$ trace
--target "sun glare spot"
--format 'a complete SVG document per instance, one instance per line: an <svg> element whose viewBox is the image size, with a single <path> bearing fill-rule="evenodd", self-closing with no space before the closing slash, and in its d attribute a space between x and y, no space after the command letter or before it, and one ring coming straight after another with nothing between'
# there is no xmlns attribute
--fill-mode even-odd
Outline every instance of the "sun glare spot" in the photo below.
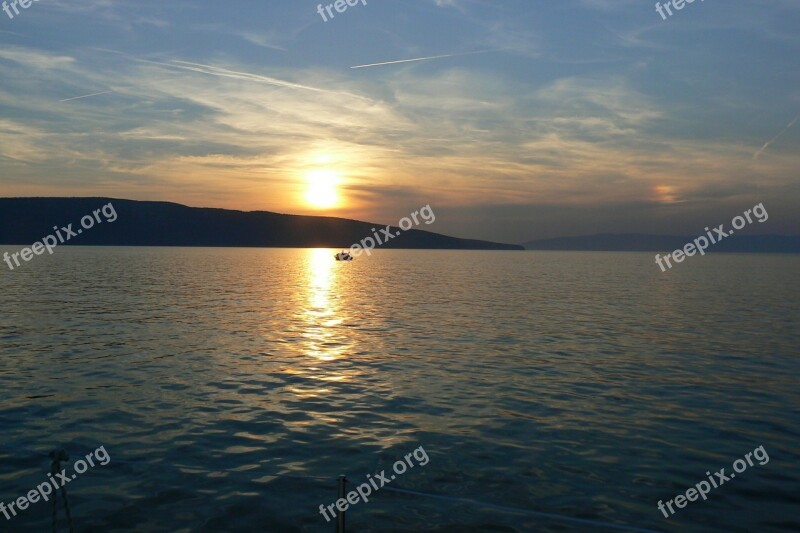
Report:
<svg viewBox="0 0 800 533"><path fill-rule="evenodd" d="M317 209L324 209L334 207L339 204L339 197L337 189L338 177L333 171L327 170L315 170L307 173L307 187L305 197L306 201L310 207Z"/></svg>

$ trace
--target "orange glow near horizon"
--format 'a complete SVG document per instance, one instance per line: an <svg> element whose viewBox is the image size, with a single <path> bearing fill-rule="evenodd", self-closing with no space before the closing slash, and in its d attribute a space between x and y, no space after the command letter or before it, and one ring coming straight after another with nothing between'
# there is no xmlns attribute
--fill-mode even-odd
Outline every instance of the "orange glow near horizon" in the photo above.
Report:
<svg viewBox="0 0 800 533"><path fill-rule="evenodd" d="M677 190L675 187L667 185L655 185L654 190L656 197L656 201L661 203L670 204L678 202L677 195Z"/></svg>

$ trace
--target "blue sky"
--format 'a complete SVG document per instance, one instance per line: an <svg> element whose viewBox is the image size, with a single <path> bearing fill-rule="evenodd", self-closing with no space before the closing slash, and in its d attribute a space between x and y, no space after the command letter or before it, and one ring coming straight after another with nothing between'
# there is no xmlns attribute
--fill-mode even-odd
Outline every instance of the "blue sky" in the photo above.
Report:
<svg viewBox="0 0 800 533"><path fill-rule="evenodd" d="M100 0L40 0L11 19L0 11L0 196L93 196L172 201L189 205L339 216L390 223L429 203L438 214L434 231L460 236L517 242L538 238L606 232L625 233L698 234L763 201L771 219L751 232L799 234L800 123L791 125L800 112L800 3L795 0L698 0L663 21L649 1L617 0L367 0L323 23L314 1L290 0L212 2ZM324 182L337 193L334 206L309 203L308 189ZM357 69L356 65L449 54L446 58Z"/></svg>

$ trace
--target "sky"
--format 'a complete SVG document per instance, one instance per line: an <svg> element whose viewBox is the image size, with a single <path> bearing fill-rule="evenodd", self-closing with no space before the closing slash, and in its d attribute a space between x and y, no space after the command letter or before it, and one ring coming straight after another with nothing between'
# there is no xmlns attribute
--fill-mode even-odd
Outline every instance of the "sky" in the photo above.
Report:
<svg viewBox="0 0 800 533"><path fill-rule="evenodd" d="M761 202L771 217L749 233L800 234L800 3L796 0L697 0L663 20L650 0L366 0L330 16L318 2L303 0L223 1L39 0L11 17L0 10L0 196L94 196L175 202L192 206L334 216L390 224L428 204L436 214L436 223L423 229L451 235L516 243L541 238L604 233L701 234Z"/></svg>

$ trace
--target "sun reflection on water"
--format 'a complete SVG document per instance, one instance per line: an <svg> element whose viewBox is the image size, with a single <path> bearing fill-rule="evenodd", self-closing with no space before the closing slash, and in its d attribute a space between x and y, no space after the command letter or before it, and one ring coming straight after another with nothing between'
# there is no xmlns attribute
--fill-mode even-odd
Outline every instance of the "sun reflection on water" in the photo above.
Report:
<svg viewBox="0 0 800 533"><path fill-rule="evenodd" d="M336 262L334 249L307 249L301 273L302 281L299 301L301 305L295 317L295 332L298 338L294 350L296 357L293 363L281 369L285 373L310 379L301 385L293 385L287 388L300 398L324 397L331 393L330 384L351 381L363 371L349 364L348 357L353 351L354 339L350 329L343 326L350 318L346 310L346 299L342 293L345 289L344 268L348 266Z"/></svg>
<svg viewBox="0 0 800 533"><path fill-rule="evenodd" d="M338 271L334 268L337 266L333 258L333 252L327 249L313 249L308 251L309 255L307 263L307 295L308 307L305 313L306 325L304 333L309 355L323 361L331 361L343 357L346 345L338 341L334 329L344 321L339 303L340 297L337 291Z"/></svg>

